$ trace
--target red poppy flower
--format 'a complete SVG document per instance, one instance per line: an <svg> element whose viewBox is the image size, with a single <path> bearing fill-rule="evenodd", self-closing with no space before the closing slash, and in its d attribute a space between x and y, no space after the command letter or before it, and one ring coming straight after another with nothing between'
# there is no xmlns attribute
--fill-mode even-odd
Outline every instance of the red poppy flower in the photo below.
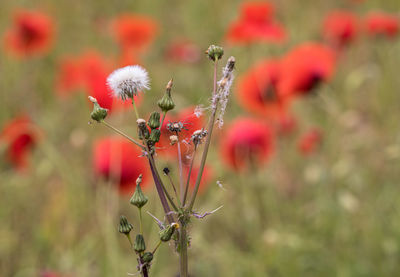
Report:
<svg viewBox="0 0 400 277"><path fill-rule="evenodd" d="M199 188L199 193L203 193L213 178L214 174L212 167L206 165L204 168ZM193 167L191 174L189 183L192 189L194 189L197 178L199 171L199 167ZM189 171L189 167L187 166L185 167L184 168L184 172L187 174L184 174L184 180L186 183L187 179L187 176Z"/></svg>
<svg viewBox="0 0 400 277"><path fill-rule="evenodd" d="M334 73L336 64L336 54L330 47L317 43L307 42L298 46L287 54L281 61L281 74L279 80L278 87L279 93L285 96L290 95L302 95L310 93L320 82L329 81L332 77Z"/></svg>
<svg viewBox="0 0 400 277"><path fill-rule="evenodd" d="M82 87L83 77L82 79L81 69L79 63L76 58L70 57L64 57L60 62L59 68L56 77L56 92L61 96L66 96Z"/></svg>
<svg viewBox="0 0 400 277"><path fill-rule="evenodd" d="M165 55L167 60L178 63L195 63L199 61L201 56L201 52L198 46L192 42L185 40L178 41L180 40L170 43L167 48Z"/></svg>
<svg viewBox="0 0 400 277"><path fill-rule="evenodd" d="M283 27L273 19L273 12L274 8L271 3L263 2L246 2L242 4L240 18L229 26L226 37L228 41L232 43L243 44L258 42L283 42L286 38L286 33Z"/></svg>
<svg viewBox="0 0 400 277"><path fill-rule="evenodd" d="M5 124L1 133L0 134L0 143L6 150L6 158L15 168L20 170L24 169L28 166L28 162L29 154L32 148L36 145L38 141L40 136L39 131L35 125L32 122L29 117L23 115L13 119Z"/></svg>
<svg viewBox="0 0 400 277"><path fill-rule="evenodd" d="M315 152L321 143L322 141L322 134L320 130L316 129L312 129L306 133L299 139L298 144L298 149L302 155L309 155Z"/></svg>
<svg viewBox="0 0 400 277"><path fill-rule="evenodd" d="M271 131L268 126L261 122L253 119L245 118L239 118L232 123L223 137L221 137L221 149L222 157L229 166L236 170L240 170L250 166L259 166L267 161L271 154L273 149L273 136Z"/></svg>
<svg viewBox="0 0 400 277"><path fill-rule="evenodd" d="M50 47L53 41L54 31L54 24L51 18L42 12L37 11L19 10L14 15L13 25L5 34L5 42L6 50L15 55L22 57L45 53Z"/></svg>
<svg viewBox="0 0 400 277"><path fill-rule="evenodd" d="M399 18L396 16L381 12L373 12L368 15L365 20L366 27L368 34L375 36L379 35L383 35L389 37L389 38L393 37L397 35L399 31Z"/></svg>
<svg viewBox="0 0 400 277"><path fill-rule="evenodd" d="M97 175L116 182L119 186L119 190L123 193L132 193L134 190L136 180L140 174L143 174L143 185L145 186L146 182L150 175L149 172L147 160L145 157L140 157L142 153L138 147L124 138L116 137L108 137L97 140L94 144L93 154L94 171Z"/></svg>
<svg viewBox="0 0 400 277"><path fill-rule="evenodd" d="M167 130L167 123L179 122L183 123L183 128L179 135L180 142L184 141L187 143L181 143L181 150L182 158L184 162L188 160L187 156L192 154L193 149L193 145L189 143L190 138L194 131L201 129L204 125L204 120L203 116L197 117L194 113L195 107L188 107L179 112L176 116L172 115L167 116L161 129L161 135L159 143L156 145L159 149L158 153L162 155L172 156L177 154L176 145L171 146L169 137L174 134Z"/></svg>
<svg viewBox="0 0 400 277"><path fill-rule="evenodd" d="M61 277L61 275L55 272L50 271L46 271L42 273L41 272L41 277Z"/></svg>
<svg viewBox="0 0 400 277"><path fill-rule="evenodd" d="M122 49L127 50L142 50L149 46L153 41L157 33L158 25L154 19L145 16L139 15L126 14L120 16L114 20L113 26L113 30L115 34L116 38Z"/></svg>
<svg viewBox="0 0 400 277"><path fill-rule="evenodd" d="M358 18L353 13L346 11L333 11L327 15L324 21L323 26L323 34L326 39L334 45L341 47L347 45L354 40L357 34L358 30Z"/></svg>
<svg viewBox="0 0 400 277"><path fill-rule="evenodd" d="M263 116L272 117L274 118L279 116L286 108L288 104L288 97L283 97L279 94L276 86L280 75L280 66L278 61L274 60L266 60L261 62L252 68L240 78L238 85L238 93L237 95L239 104L243 106L247 111Z"/></svg>

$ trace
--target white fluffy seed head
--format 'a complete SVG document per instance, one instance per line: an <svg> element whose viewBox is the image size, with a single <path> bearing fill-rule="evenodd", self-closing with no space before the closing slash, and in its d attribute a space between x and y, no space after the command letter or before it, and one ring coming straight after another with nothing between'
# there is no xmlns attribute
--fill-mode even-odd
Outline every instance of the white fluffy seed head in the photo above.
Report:
<svg viewBox="0 0 400 277"><path fill-rule="evenodd" d="M150 88L149 83L149 79L148 72L142 67L138 65L134 65L132 66L127 66L116 70L109 75L107 79L107 84L112 91L115 97L121 98L123 100L136 96L139 91L143 91Z"/></svg>

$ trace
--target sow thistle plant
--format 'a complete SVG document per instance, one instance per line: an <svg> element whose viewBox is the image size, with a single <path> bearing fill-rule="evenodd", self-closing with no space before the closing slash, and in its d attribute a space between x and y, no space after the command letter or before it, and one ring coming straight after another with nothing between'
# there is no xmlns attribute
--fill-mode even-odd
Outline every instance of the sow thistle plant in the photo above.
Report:
<svg viewBox="0 0 400 277"><path fill-rule="evenodd" d="M229 97L230 89L234 78L233 73L235 62L234 57L230 57L222 70L222 76L218 81L217 77L218 63L221 59L224 52L221 47L211 45L205 53L214 64L213 81L213 89L210 102L210 114L207 126L199 130L194 131L189 141L194 147L194 152L186 179L183 175L181 152L181 143L185 141L181 134L185 127L184 122L169 122L166 126L169 133L170 144L176 146L178 159L177 165L179 173L179 181L175 183L168 168L164 168L161 172L167 177L168 188L162 178L156 162L157 152L156 143L160 141L161 132L167 113L176 107L171 94L173 83L172 79L168 82L163 96L157 103L160 111L153 111L147 121L139 116L139 112L136 106L134 98L138 93L150 89L148 73L145 69L137 65L125 67L114 71L107 79L107 84L115 96L125 101L131 101L137 118L137 137L133 138L105 121L108 111L100 106L95 98L88 97L94 105L91 116L93 120L106 126L124 137L141 149L143 156L147 158L158 195L164 211L164 221L158 219L149 213L157 223L160 229L158 242L154 242L155 247L151 250L147 249L150 244L145 241L142 230L142 209L148 201L141 188L142 174L137 178L135 191L129 202L138 209L139 219L139 230L134 239L130 236L134 228L125 216L120 216L119 232L127 237L130 244L137 256L138 270L142 276L149 276L149 272L154 255L161 244L173 240L175 244L175 249L180 255L180 277L188 277L188 249L189 243L188 228L192 217L202 218L216 211L200 214L193 210L205 166L214 126L218 124L220 128L223 124L223 117ZM189 191L191 177L196 152L202 150L199 172L195 182L193 191ZM179 182L179 187L174 185Z"/></svg>

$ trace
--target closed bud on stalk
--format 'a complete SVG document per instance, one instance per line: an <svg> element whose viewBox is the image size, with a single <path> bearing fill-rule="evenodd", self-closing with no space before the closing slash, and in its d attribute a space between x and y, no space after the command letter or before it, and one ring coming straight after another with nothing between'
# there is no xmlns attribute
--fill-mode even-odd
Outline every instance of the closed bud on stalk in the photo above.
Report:
<svg viewBox="0 0 400 277"><path fill-rule="evenodd" d="M160 114L157 112L153 112L150 116L150 117L147 124L148 124L148 125L151 129L155 129L159 128L160 124Z"/></svg>
<svg viewBox="0 0 400 277"><path fill-rule="evenodd" d="M153 129L151 132L149 139L149 141L155 144L155 143L159 141L161 134L160 130L156 129Z"/></svg>
<svg viewBox="0 0 400 277"><path fill-rule="evenodd" d="M153 254L150 252L145 252L142 257L143 264L144 263L150 263L153 259Z"/></svg>
<svg viewBox="0 0 400 277"><path fill-rule="evenodd" d="M179 228L179 224L175 223L171 223L173 224L169 225L165 228L159 232L160 240L164 242L166 242L170 240L175 230Z"/></svg>
<svg viewBox="0 0 400 277"><path fill-rule="evenodd" d="M168 82L166 89L166 91L163 97L157 103L161 110L165 113L171 110L175 107L175 104L171 96L171 90L173 82L172 79Z"/></svg>
<svg viewBox="0 0 400 277"><path fill-rule="evenodd" d="M205 52L209 59L215 61L221 59L224 53L224 51L222 47L214 45L210 45L206 52Z"/></svg>
<svg viewBox="0 0 400 277"><path fill-rule="evenodd" d="M108 113L108 110L100 106L95 98L91 96L88 96L89 100L94 104L93 109L93 110L90 115L92 119L98 122L99 122L105 119Z"/></svg>
<svg viewBox="0 0 400 277"><path fill-rule="evenodd" d="M130 232L133 228L132 224L129 223L126 217L122 215L120 218L119 229L118 227L119 232L125 234L125 235L129 235Z"/></svg>
<svg viewBox="0 0 400 277"><path fill-rule="evenodd" d="M136 188L134 193L130 200L130 202L133 206L134 205L140 209L148 202L148 197L145 196L142 191L140 185L142 181L142 174L140 174L136 181Z"/></svg>
<svg viewBox="0 0 400 277"><path fill-rule="evenodd" d="M143 119L138 119L137 122L138 127L138 131L139 139L148 139L150 135L150 133L146 125L146 121Z"/></svg>
<svg viewBox="0 0 400 277"><path fill-rule="evenodd" d="M135 239L134 246L134 250L139 253L145 251L146 249L145 242L143 236L140 234L138 234Z"/></svg>

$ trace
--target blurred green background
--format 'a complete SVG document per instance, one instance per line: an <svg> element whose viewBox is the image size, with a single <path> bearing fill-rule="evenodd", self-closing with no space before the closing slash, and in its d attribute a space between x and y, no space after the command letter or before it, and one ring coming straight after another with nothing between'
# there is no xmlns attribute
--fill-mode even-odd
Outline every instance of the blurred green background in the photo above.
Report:
<svg viewBox="0 0 400 277"><path fill-rule="evenodd" d="M199 211L210 211L224 204L217 213L202 220L194 220L191 227L190 272L195 276L398 276L400 272L400 130L400 80L399 75L400 40L358 40L347 49L339 64L334 80L320 88L319 96L297 101L293 109L302 131L316 125L323 131L324 141L318 153L308 158L297 154L295 137L278 138L272 159L263 167L247 172L236 173L226 168L221 161L216 142L212 147L208 161L215 169L215 178L196 204ZM92 141L111 132L100 126L88 125L90 109L83 94L61 99L54 93L54 80L59 57L64 54L78 54L87 49L96 49L107 57L117 56L118 48L107 26L111 20L121 13L137 13L151 16L160 23L159 36L140 59L151 75L152 90L146 95L140 111L151 111L169 79L174 78L174 95L178 108L207 103L212 87L212 64L204 57L196 64L175 64L164 60L164 51L169 41L183 37L190 39L203 51L211 44L223 44L223 37L230 22L237 18L240 1L158 1L154 0L140 1L65 1L7 1L0 2L0 35L11 25L13 11L17 8L38 9L46 12L56 20L56 43L47 56L19 61L2 51L0 55L0 125L21 112L26 112L43 131L44 138L34 151L28 172L18 173L2 159L0 170L0 276L38 276L45 270L57 271L63 276L125 276L136 271L136 260L124 237L117 232L119 214L126 214L137 227L137 213L129 203L129 196L119 196L111 183L101 182L93 178L91 151ZM285 25L290 39L282 45L259 44L250 47L225 47L225 54L236 56L238 76L260 59L281 55L300 42L320 39L321 20L332 9L344 8L361 15L377 9L396 13L400 12L400 2L396 0L354 2L344 0L330 1L276 0L277 18ZM155 258L151 271L152 276L177 276L178 260L171 247L163 244ZM113 114L112 123L127 132L135 132L133 112ZM150 200L144 209L162 218L162 213L155 190L147 190ZM232 98L226 113L226 122L246 114ZM151 237L157 238L157 227L150 217L145 216L145 231ZM220 189L214 181L221 180L226 190Z"/></svg>

